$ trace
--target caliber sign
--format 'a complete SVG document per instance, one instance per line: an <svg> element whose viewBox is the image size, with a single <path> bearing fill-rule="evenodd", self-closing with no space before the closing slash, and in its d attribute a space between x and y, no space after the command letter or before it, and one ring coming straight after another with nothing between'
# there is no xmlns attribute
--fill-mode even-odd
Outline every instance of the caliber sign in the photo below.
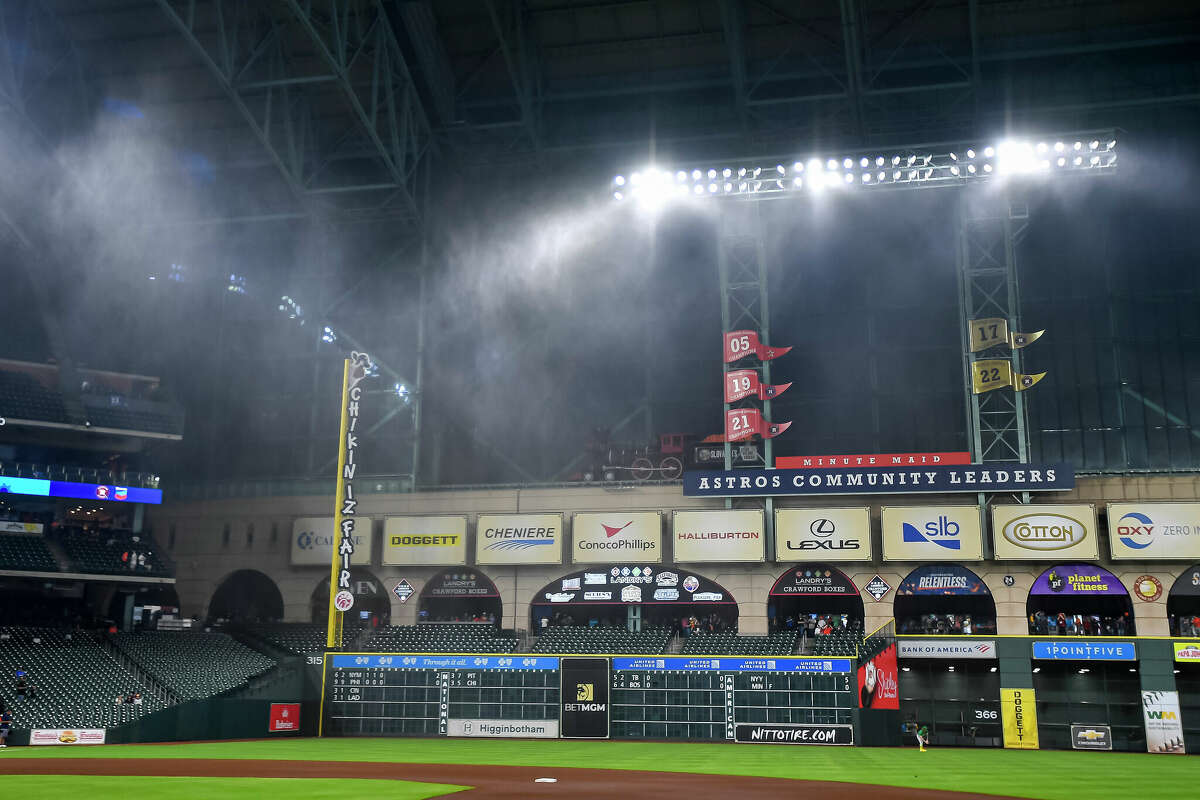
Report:
<svg viewBox="0 0 1200 800"><path fill-rule="evenodd" d="M858 508L799 508L779 509L775 511L776 547L775 560L781 562L836 561L872 561L869 508Z"/></svg>
<svg viewBox="0 0 1200 800"><path fill-rule="evenodd" d="M1060 560L1066 557L1085 559L1098 559L1098 550L1094 506L1086 504L1072 505L999 505L992 508L992 516L995 558L1009 560Z"/></svg>

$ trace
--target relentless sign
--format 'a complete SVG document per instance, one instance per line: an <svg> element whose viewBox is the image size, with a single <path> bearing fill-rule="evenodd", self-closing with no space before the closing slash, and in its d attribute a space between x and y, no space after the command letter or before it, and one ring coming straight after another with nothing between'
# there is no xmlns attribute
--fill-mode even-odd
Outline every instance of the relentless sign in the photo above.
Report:
<svg viewBox="0 0 1200 800"><path fill-rule="evenodd" d="M880 602L886 594L890 591L891 587L881 576L877 574L866 584L864 588L873 598L876 602Z"/></svg>
<svg viewBox="0 0 1200 800"><path fill-rule="evenodd" d="M672 523L674 544L674 561L684 563L717 562L760 562L764 560L764 519L762 510L722 510L718 511L674 511Z"/></svg>
<svg viewBox="0 0 1200 800"><path fill-rule="evenodd" d="M495 565L558 564L562 562L563 518L561 514L533 514L529 515L479 515L476 525L476 563L482 565Z"/></svg>
<svg viewBox="0 0 1200 800"><path fill-rule="evenodd" d="M982 534L978 506L926 506L906 507L884 506L881 511L884 559L891 561L916 560L941 560L972 561L982 560Z"/></svg>
<svg viewBox="0 0 1200 800"><path fill-rule="evenodd" d="M993 541L996 558L1006 560L1060 560L1066 558L1097 559L1099 550L1094 506L1089 504L1067 505L997 505L992 508Z"/></svg>
<svg viewBox="0 0 1200 800"><path fill-rule="evenodd" d="M609 737L609 717L610 713L609 694L610 681L609 670L609 660L604 658L577 658L563 657L561 661L561 738L605 739Z"/></svg>
<svg viewBox="0 0 1200 800"><path fill-rule="evenodd" d="M1001 712L1004 747L1008 749L1039 749L1039 743L1035 696L1034 689L1009 689L1001 688Z"/></svg>
<svg viewBox="0 0 1200 800"><path fill-rule="evenodd" d="M814 564L790 570L777 580L770 591L769 595L786 597L795 596L854 596L859 593L852 581L838 569L824 564Z"/></svg>
<svg viewBox="0 0 1200 800"><path fill-rule="evenodd" d="M1111 728L1106 725L1078 724L1071 724L1071 732L1072 748L1080 750L1112 750Z"/></svg>
<svg viewBox="0 0 1200 800"><path fill-rule="evenodd" d="M1113 560L1133 559L1148 560L1200 559L1200 503L1110 503L1107 509L1110 551Z"/></svg>
<svg viewBox="0 0 1200 800"><path fill-rule="evenodd" d="M765 723L738 723L735 728L735 741L745 743L802 744L831 745L853 745L853 726L844 724L812 725Z"/></svg>
<svg viewBox="0 0 1200 800"><path fill-rule="evenodd" d="M292 533L291 556L291 565L298 566L322 565L328 566L332 557L335 538L334 521L333 517L305 517L294 520ZM370 565L373 533L370 525L364 525L355 531L354 536L355 548L350 560L351 565Z"/></svg>
<svg viewBox="0 0 1200 800"><path fill-rule="evenodd" d="M1033 491L1065 491L1074 488L1074 469L1066 464L1036 465L1012 466L952 465L857 467L853 468L833 467L806 469L753 469L694 471L684 473L684 495L694 497L937 493L999 493Z"/></svg>
<svg viewBox="0 0 1200 800"><path fill-rule="evenodd" d="M402 516L386 518L384 526L384 541L382 563L386 565L465 565L466 558L467 520L465 516Z"/></svg>
<svg viewBox="0 0 1200 800"><path fill-rule="evenodd" d="M1065 639L1056 641L1036 641L1032 642L1033 658L1037 660L1090 660L1113 661L1137 661L1136 648L1134 642L1101 642L1087 641L1075 642Z"/></svg>
<svg viewBox="0 0 1200 800"><path fill-rule="evenodd" d="M916 596L949 595L990 595L989 589L976 575L966 568L952 565L928 565L917 567L903 580L897 590L897 595Z"/></svg>
<svg viewBox="0 0 1200 800"><path fill-rule="evenodd" d="M776 562L836 561L872 561L869 507L856 508L800 508L776 509L775 514Z"/></svg>
<svg viewBox="0 0 1200 800"><path fill-rule="evenodd" d="M1142 690L1142 701L1148 753L1185 754L1186 752L1177 691L1152 691Z"/></svg>
<svg viewBox="0 0 1200 800"><path fill-rule="evenodd" d="M898 639L898 654L902 658L969 659L997 659L995 640L969 640L953 641L946 639Z"/></svg>
<svg viewBox="0 0 1200 800"><path fill-rule="evenodd" d="M601 513L576 513L573 518L572 529L572 563L658 563L662 561L662 528L660 512L605 512Z"/></svg>
<svg viewBox="0 0 1200 800"><path fill-rule="evenodd" d="M447 725L447 735L451 737L482 738L559 738L559 724L557 720L527 720L463 719L449 718Z"/></svg>

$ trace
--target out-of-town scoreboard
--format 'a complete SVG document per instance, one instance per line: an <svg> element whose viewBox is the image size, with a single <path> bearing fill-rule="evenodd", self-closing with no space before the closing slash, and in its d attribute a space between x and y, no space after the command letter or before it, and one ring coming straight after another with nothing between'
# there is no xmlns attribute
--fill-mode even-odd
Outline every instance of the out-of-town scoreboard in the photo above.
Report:
<svg viewBox="0 0 1200 800"><path fill-rule="evenodd" d="M564 657L509 655L327 654L324 660L324 686L321 723L322 735L363 736L439 736L501 738L586 738L697 739L806 744L852 744L856 686L851 658L691 657L682 656Z"/></svg>

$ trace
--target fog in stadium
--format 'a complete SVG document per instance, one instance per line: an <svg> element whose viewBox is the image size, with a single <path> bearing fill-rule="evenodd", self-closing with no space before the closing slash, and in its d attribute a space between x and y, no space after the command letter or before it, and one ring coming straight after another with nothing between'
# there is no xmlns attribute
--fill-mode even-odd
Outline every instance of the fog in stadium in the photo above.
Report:
<svg viewBox="0 0 1200 800"><path fill-rule="evenodd" d="M256 797L290 777L289 794L588 798L661 796L1035 798L1184 797L1200 747L1200 315L1196 220L1200 218L1200 9L1168 0L819 0L2 0L0 7L0 783L11 794L116 790L134 796Z"/></svg>

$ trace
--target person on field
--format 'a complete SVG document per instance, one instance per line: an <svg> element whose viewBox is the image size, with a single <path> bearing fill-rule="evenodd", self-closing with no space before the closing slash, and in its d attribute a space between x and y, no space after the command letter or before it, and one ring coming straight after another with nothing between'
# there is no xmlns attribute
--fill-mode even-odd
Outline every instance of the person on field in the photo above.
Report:
<svg viewBox="0 0 1200 800"><path fill-rule="evenodd" d="M7 739L13 723L13 716L10 710L5 707L0 710L0 748L7 747Z"/></svg>
<svg viewBox="0 0 1200 800"><path fill-rule="evenodd" d="M922 725L917 729L916 734L918 741L920 752L925 752L925 747L928 743L928 726Z"/></svg>

